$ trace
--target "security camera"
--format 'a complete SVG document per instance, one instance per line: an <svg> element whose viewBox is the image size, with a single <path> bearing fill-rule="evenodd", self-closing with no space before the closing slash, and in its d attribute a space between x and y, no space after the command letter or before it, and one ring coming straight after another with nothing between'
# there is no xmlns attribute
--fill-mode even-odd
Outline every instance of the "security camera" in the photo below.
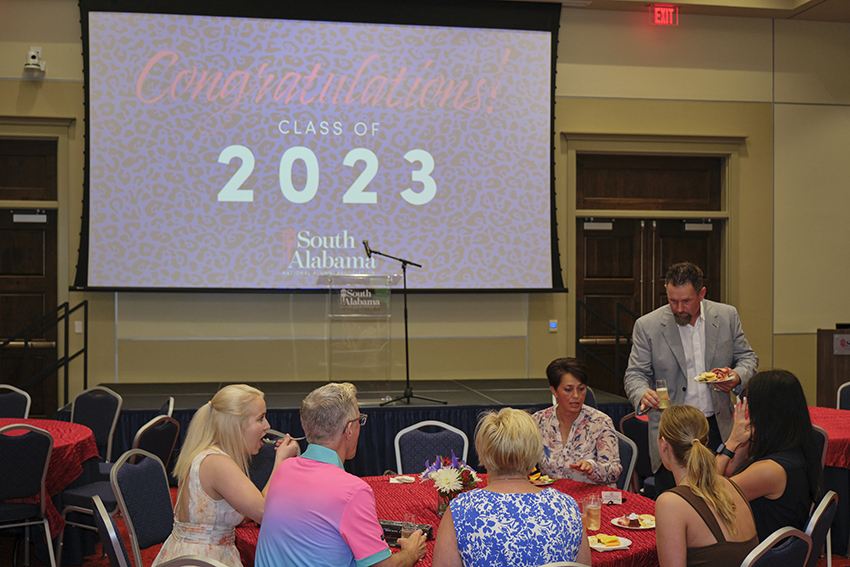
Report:
<svg viewBox="0 0 850 567"><path fill-rule="evenodd" d="M40 48L31 48L27 53L26 61L24 65L24 69L37 70L45 71L46 64L40 57Z"/></svg>

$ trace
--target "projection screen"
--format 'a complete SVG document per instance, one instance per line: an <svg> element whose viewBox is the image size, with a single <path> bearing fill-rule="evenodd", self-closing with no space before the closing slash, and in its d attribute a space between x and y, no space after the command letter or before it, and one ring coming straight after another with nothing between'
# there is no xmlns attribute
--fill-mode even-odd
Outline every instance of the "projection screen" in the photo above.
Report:
<svg viewBox="0 0 850 567"><path fill-rule="evenodd" d="M90 289L307 289L319 287L319 275L398 273L399 264L377 256L367 257L366 247L422 264L407 271L410 289L550 289L562 285L553 241L552 158L553 31L271 18L84 10L87 58L88 150L87 209L77 284Z"/></svg>

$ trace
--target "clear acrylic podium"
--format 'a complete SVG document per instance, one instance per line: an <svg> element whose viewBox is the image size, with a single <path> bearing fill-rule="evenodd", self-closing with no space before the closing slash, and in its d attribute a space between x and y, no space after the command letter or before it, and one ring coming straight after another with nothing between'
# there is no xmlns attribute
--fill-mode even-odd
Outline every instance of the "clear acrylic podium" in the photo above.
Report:
<svg viewBox="0 0 850 567"><path fill-rule="evenodd" d="M372 402L378 403L388 395L392 361L391 352L391 286L398 284L400 275L327 275L319 277L319 284L328 288L327 312L328 362L328 380L333 382L372 381L380 397ZM370 400L362 400L357 396L361 405L368 405Z"/></svg>

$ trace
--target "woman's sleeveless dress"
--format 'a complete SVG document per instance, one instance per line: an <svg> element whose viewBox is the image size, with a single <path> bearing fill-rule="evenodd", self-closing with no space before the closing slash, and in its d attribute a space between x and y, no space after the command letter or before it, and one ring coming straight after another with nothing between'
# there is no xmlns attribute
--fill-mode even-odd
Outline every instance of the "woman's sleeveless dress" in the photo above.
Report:
<svg viewBox="0 0 850 567"><path fill-rule="evenodd" d="M210 448L198 454L193 460L188 477L189 513L189 523L178 522L176 512L173 530L154 561L153 566L184 555L193 554L215 559L231 567L243 567L235 543L235 527L243 521L244 516L232 508L226 500L213 500L202 489L199 478L199 467L204 458L211 454L226 454L218 448Z"/></svg>

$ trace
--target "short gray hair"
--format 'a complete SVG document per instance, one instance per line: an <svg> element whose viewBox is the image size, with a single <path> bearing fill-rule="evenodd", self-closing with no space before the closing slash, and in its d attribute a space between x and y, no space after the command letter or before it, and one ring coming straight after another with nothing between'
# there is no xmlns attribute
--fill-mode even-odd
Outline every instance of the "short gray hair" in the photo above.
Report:
<svg viewBox="0 0 850 567"><path fill-rule="evenodd" d="M300 414L302 426L305 432L307 442L321 444L329 441L341 435L347 423L358 418L359 412L356 397L357 389L352 383L329 383L311 392L303 401L300 408Z"/></svg>

